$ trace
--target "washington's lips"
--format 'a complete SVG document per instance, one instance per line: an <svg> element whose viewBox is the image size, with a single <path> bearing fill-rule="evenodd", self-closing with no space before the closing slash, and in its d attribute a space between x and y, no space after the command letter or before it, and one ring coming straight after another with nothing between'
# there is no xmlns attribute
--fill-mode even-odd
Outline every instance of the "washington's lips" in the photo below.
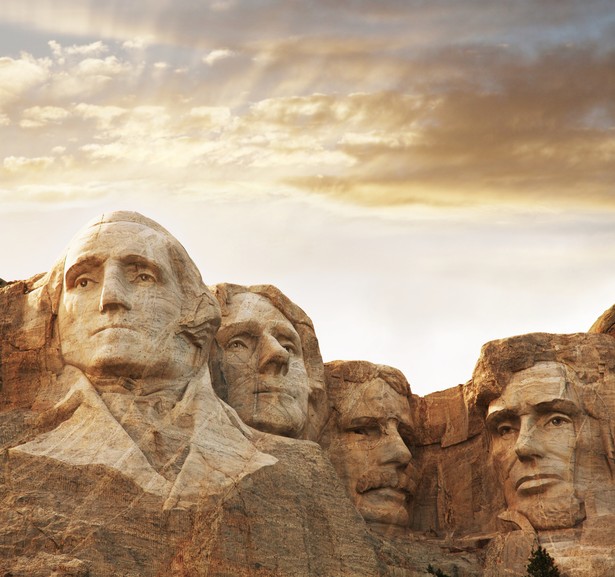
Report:
<svg viewBox="0 0 615 577"><path fill-rule="evenodd" d="M92 335L94 335L107 330L118 329L136 331L136 329L132 326L131 326L124 324L112 324L110 325L104 326L97 329L92 332Z"/></svg>
<svg viewBox="0 0 615 577"><path fill-rule="evenodd" d="M531 492L533 490L539 490L554 483L554 482L563 480L561 476L556 474L536 474L534 475L529 475L521 477L515 484L515 490Z"/></svg>

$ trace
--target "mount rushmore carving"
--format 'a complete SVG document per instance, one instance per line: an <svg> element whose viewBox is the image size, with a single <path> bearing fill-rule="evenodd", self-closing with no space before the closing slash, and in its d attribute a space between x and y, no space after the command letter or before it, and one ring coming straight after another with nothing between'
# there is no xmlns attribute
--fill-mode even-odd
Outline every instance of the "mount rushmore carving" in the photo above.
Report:
<svg viewBox="0 0 615 577"><path fill-rule="evenodd" d="M431 565L458 577L523 575L531 551L539 544L550 552L565 577L615 574L615 342L609 310L588 332L570 335L528 334L486 343L469 383L422 397L413 395L405 376L397 369L364 361L322 361L314 326L305 312L274 286L207 285L181 244L162 226L137 213L115 212L96 218L76 235L50 272L0 287L0 567L6 576L346 576L419 576Z"/></svg>

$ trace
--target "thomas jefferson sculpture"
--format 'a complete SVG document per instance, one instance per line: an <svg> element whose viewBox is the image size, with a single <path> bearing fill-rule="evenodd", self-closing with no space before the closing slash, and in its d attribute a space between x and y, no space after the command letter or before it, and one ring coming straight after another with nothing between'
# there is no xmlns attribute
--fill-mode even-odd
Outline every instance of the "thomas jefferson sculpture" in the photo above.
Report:
<svg viewBox="0 0 615 577"><path fill-rule="evenodd" d="M213 289L222 309L222 324L216 336L212 370L216 392L237 411L244 422L259 430L292 438L317 440L327 412L322 360L312 324L307 315L276 288L270 285L247 287L222 283Z"/></svg>

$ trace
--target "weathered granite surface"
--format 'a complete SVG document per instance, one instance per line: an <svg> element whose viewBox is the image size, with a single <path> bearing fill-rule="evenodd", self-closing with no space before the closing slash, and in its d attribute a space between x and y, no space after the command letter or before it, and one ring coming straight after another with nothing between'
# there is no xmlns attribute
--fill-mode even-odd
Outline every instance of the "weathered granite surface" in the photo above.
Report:
<svg viewBox="0 0 615 577"><path fill-rule="evenodd" d="M314 327L306 313L275 287L220 284L209 289L181 244L160 225L136 213L119 212L100 216L78 233L50 272L0 287L0 575L37 577L60 576L264 576L415 577L425 575L429 564L455 577L498 577L523 575L532 548L541 543L554 556L563 577L605 577L615 575L615 344L608 310L588 332L571 335L529 334L486 343L470 382L420 398L412 394L406 377L394 368L363 361L335 361L323 364Z"/></svg>

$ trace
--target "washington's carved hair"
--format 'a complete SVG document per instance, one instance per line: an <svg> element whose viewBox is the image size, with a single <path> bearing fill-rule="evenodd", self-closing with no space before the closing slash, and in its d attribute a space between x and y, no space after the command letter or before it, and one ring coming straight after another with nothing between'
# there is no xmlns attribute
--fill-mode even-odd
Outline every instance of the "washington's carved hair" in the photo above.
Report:
<svg viewBox="0 0 615 577"><path fill-rule="evenodd" d="M85 230L99 226L117 223L132 223L154 230L166 239L170 264L181 291L181 315L178 331L184 333L191 342L208 353L209 345L220 324L220 315L219 306L204 283L198 269L180 242L167 230L156 222L136 212L119 211L104 214L88 223L78 234ZM46 292L53 320L57 315L63 287L64 266L68 247L49 272L39 280L33 288L39 287Z"/></svg>

